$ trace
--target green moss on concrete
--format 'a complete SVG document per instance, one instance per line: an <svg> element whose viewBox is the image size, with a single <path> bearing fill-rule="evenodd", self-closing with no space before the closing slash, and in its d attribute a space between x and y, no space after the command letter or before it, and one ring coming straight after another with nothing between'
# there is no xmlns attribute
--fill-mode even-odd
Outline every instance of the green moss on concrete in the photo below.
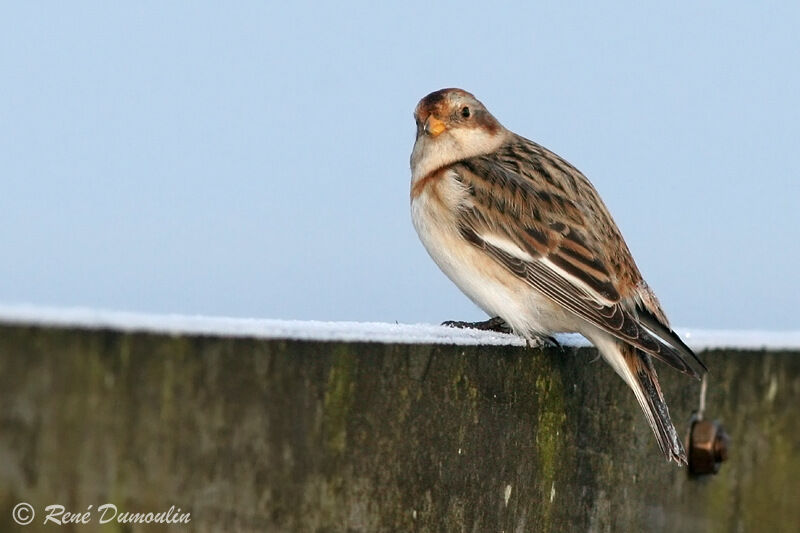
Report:
<svg viewBox="0 0 800 533"><path fill-rule="evenodd" d="M326 447L331 452L340 454L345 450L347 443L347 420L350 409L353 403L353 397L356 385L354 381L356 362L352 355L341 346L334 350L331 367L328 374L323 406L323 428Z"/></svg>

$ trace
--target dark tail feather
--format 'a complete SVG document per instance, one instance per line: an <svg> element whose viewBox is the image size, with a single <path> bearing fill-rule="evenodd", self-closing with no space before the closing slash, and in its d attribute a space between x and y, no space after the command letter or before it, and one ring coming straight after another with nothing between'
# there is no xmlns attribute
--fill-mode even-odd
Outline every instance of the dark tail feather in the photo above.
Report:
<svg viewBox="0 0 800 533"><path fill-rule="evenodd" d="M660 387L655 369L650 356L630 346L626 345L621 348L626 361L631 372L638 385L634 390L637 399L656 437L661 450L669 460L673 460L680 464L687 465L687 457L682 443L672 422Z"/></svg>
<svg viewBox="0 0 800 533"><path fill-rule="evenodd" d="M678 335L667 326L662 323L651 313L645 309L641 308L637 310L637 315L642 324L649 330L676 349L685 360L693 360L702 370L699 374L708 373L708 369L704 362L696 355L692 349L688 347ZM696 370L692 369L692 373L698 374ZM696 374L695 377L701 377Z"/></svg>

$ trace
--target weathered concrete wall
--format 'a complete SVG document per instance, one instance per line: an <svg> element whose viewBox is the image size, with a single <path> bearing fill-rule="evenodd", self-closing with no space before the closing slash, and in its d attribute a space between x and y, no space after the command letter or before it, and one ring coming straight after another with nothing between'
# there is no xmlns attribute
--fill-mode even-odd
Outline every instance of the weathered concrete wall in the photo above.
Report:
<svg viewBox="0 0 800 533"><path fill-rule="evenodd" d="M76 513L109 501L126 511L164 511L173 505L191 513L191 525L173 525L173 531L470 531L797 531L800 527L800 353L704 352L713 374L708 393L708 415L721 419L732 437L730 459L716 477L691 481L684 470L664 461L631 393L591 349L574 350L330 343L171 336L2 325L0 343L0 531L55 530L41 525L44 506L58 502ZM661 367L661 376L675 422L684 430L697 403L699 384ZM11 521L11 509L20 501L30 502L38 514L34 523L24 528ZM98 525L96 516L91 524L64 528L69 531L158 531L144 526Z"/></svg>

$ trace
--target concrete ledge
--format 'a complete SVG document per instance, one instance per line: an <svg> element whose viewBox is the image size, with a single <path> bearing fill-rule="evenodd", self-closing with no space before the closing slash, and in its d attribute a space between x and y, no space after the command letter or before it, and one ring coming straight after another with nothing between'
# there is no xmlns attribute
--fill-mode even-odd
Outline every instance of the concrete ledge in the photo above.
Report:
<svg viewBox="0 0 800 533"><path fill-rule="evenodd" d="M32 325L5 318L0 336L0 530L16 530L10 511L21 500L32 504L38 515L34 523L18 531L54 530L40 525L44 506L57 502L76 512L108 502L130 512L166 511L172 504L191 514L191 525L171 525L173 531L728 531L790 531L800 524L797 496L800 482L800 350L710 350L703 354L712 372L708 395L708 416L721 419L732 437L731 459L716 477L691 481L684 470L664 462L631 393L589 347L542 351L516 346L476 346L240 338L199 334L134 332L70 326ZM687 430L700 385L661 366L660 373L676 424ZM88 525L74 526L74 531L104 531L96 519ZM152 526L116 525L119 531L153 531Z"/></svg>

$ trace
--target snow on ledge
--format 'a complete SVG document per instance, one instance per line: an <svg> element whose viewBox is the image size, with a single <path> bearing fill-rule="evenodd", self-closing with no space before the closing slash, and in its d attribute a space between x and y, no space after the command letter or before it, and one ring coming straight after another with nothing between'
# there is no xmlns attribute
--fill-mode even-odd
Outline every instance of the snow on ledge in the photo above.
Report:
<svg viewBox="0 0 800 533"><path fill-rule="evenodd" d="M0 323L21 324L99 329L105 328L131 332L146 332L179 335L183 334L276 339L424 344L491 345L525 345L524 341L516 336L498 333L464 329L459 329L427 324L398 324L371 322L334 322L195 316L172 314L154 314L101 310L86 308L60 308L23 305L0 305Z"/></svg>
<svg viewBox="0 0 800 533"><path fill-rule="evenodd" d="M78 308L61 308L26 305L0 305L0 324L70 327L93 329L110 329L131 332L145 332L175 335L201 335L274 339L421 344L490 345L524 346L525 342L517 336L475 330L459 329L427 324L398 324L371 322L338 322L235 318L179 315L171 314L163 315ZM743 331L677 329L689 346L697 350L716 348L761 349L800 349L800 331ZM588 346L588 342L579 335L566 334L556 336L562 344L573 346Z"/></svg>

